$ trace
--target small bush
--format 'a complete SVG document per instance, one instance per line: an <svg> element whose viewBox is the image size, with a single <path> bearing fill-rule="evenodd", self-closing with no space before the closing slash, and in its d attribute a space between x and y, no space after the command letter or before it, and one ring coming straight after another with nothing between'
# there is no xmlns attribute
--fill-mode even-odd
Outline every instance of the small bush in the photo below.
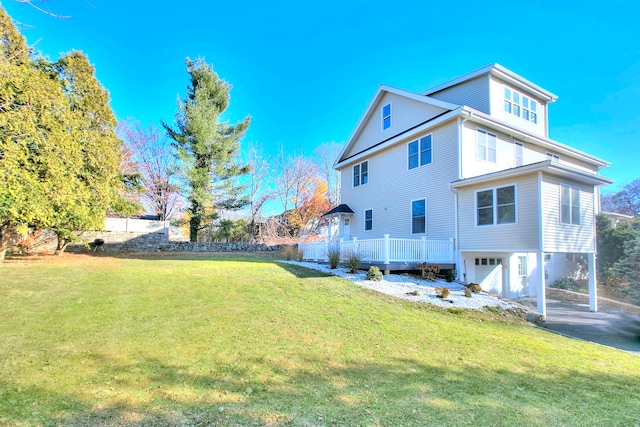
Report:
<svg viewBox="0 0 640 427"><path fill-rule="evenodd" d="M457 274L455 269L450 269L445 271L445 278L446 282L453 282L456 278Z"/></svg>
<svg viewBox="0 0 640 427"><path fill-rule="evenodd" d="M470 283L472 284L467 285L467 289L474 293L479 293L483 290L482 289L480 285L475 283Z"/></svg>
<svg viewBox="0 0 640 427"><path fill-rule="evenodd" d="M369 280L375 281L379 281L381 280L383 276L378 266L371 266L367 272L366 275L366 279Z"/></svg>
<svg viewBox="0 0 640 427"><path fill-rule="evenodd" d="M283 248L283 252L286 259L287 260L297 259L298 255L298 250L296 246L297 245L284 245Z"/></svg>
<svg viewBox="0 0 640 427"><path fill-rule="evenodd" d="M450 289L447 287L436 287L435 289L435 293L437 297L443 299L447 298L450 294Z"/></svg>
<svg viewBox="0 0 640 427"><path fill-rule="evenodd" d="M408 292L407 291L406 295L414 296L418 296L420 295L418 291L416 290Z"/></svg>
<svg viewBox="0 0 640 427"><path fill-rule="evenodd" d="M471 298L472 296L472 291L470 289L466 288L464 291L464 296L468 298Z"/></svg>
<svg viewBox="0 0 640 427"><path fill-rule="evenodd" d="M297 261L302 262L304 258L304 252L302 250L298 250L297 253Z"/></svg>
<svg viewBox="0 0 640 427"><path fill-rule="evenodd" d="M340 259L340 252L338 248L329 248L328 253L329 265L330 269L335 269L338 267Z"/></svg>
<svg viewBox="0 0 640 427"><path fill-rule="evenodd" d="M564 277L566 278L561 278L554 280L550 287L554 288L559 289L567 290L576 292L580 290L580 285L576 281L576 280L570 277Z"/></svg>
<svg viewBox="0 0 640 427"><path fill-rule="evenodd" d="M349 269L349 273L355 274L358 272L358 268L364 258L364 255L358 252L354 251L351 252L347 254L347 259L346 264Z"/></svg>

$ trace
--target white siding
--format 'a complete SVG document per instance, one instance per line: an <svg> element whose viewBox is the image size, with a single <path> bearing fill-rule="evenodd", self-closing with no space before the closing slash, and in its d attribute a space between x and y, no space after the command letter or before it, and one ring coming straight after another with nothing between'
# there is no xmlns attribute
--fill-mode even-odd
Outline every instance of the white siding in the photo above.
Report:
<svg viewBox="0 0 640 427"><path fill-rule="evenodd" d="M459 105L466 105L490 115L490 106L489 79L488 75L484 75L471 80L467 81L428 95L431 97Z"/></svg>
<svg viewBox="0 0 640 427"><path fill-rule="evenodd" d="M543 239L544 252L563 252L586 253L595 251L595 237L594 192L592 186L585 186L569 181L565 181L544 174L543 179ZM580 225L569 225L560 223L560 183L580 188Z"/></svg>
<svg viewBox="0 0 640 427"><path fill-rule="evenodd" d="M471 121L467 121L463 127L462 146L462 178L468 178L502 170L515 167L515 156L514 139L510 137L495 131L490 128L477 125ZM476 142L477 128L491 133L497 136L496 143L496 163L477 159ZM534 157L525 152L525 163L544 160L542 158L534 161Z"/></svg>
<svg viewBox="0 0 640 427"><path fill-rule="evenodd" d="M350 149L344 154L343 158L347 158L368 148L401 133L402 132L426 121L448 110L443 108L427 104L391 93L385 93L377 104L373 108L367 122L364 125ZM382 107L391 102L391 127L384 130L382 128L382 120L381 111Z"/></svg>
<svg viewBox="0 0 640 427"><path fill-rule="evenodd" d="M459 190L459 221L460 251L502 251L506 252L521 251L535 251L539 246L539 236L537 174L532 174L521 177L495 181L465 188ZM477 226L476 191L505 186L516 184L516 224L506 224Z"/></svg>
<svg viewBox="0 0 640 427"><path fill-rule="evenodd" d="M347 204L355 212L350 234L359 238L378 238L388 233L395 238L419 238L423 236L432 239L446 239L454 237L454 196L449 187L449 183L457 179L457 121L451 121L431 131L432 137L432 163L408 171L407 144L417 138L407 139L366 159L369 163L369 183L353 188L352 166L348 166L342 169L342 202ZM411 200L426 199L426 234L411 235ZM364 209L373 209L373 230L364 232Z"/></svg>
<svg viewBox="0 0 640 427"><path fill-rule="evenodd" d="M512 125L515 127L527 130L537 135L548 137L547 110L548 107L546 103L532 93L523 90L494 77L491 77L491 115L496 118ZM524 95L537 102L537 123L530 122L512 114L504 111L504 89L505 87Z"/></svg>

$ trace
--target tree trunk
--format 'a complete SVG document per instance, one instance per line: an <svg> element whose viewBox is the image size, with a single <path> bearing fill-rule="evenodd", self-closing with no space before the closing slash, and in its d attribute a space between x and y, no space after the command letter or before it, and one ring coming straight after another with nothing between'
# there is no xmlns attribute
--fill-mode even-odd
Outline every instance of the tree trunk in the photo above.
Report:
<svg viewBox="0 0 640 427"><path fill-rule="evenodd" d="M8 222L0 226L0 263L4 262L6 251L8 246L9 240L14 229L14 226L12 222Z"/></svg>
<svg viewBox="0 0 640 427"><path fill-rule="evenodd" d="M54 254L60 256L63 254L66 248L69 244L71 240L58 237L58 241L56 249Z"/></svg>

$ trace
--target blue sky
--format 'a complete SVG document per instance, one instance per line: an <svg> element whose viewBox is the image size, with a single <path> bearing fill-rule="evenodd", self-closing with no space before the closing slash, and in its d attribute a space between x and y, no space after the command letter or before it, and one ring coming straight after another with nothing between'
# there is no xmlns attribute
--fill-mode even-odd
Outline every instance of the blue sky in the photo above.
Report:
<svg viewBox="0 0 640 427"><path fill-rule="evenodd" d="M184 57L203 57L232 86L230 107L224 117L234 123L251 114L253 122L242 144L257 143L268 153L275 153L281 144L290 153L302 151L309 156L321 142L345 142L380 84L418 92L494 62L497 62L559 96L549 113L551 137L613 163L601 173L618 181L609 191L640 176L640 24L640 4L637 0L521 1L352 1L193 1L50 0L37 4L59 15L72 15L70 19L54 19L12 0L0 2L14 19L33 27L23 30L29 43L53 60L70 49L82 50L96 67L98 80L111 92L112 106L119 120L133 117L148 125L173 120L177 96L184 97L187 81Z"/></svg>

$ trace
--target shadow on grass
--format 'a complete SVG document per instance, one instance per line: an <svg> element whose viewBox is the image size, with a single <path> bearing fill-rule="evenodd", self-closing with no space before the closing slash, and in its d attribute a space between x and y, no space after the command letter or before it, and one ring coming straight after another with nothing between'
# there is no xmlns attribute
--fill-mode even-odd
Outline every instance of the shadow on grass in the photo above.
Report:
<svg viewBox="0 0 640 427"><path fill-rule="evenodd" d="M87 379L86 390L77 395L56 392L53 384L48 389L31 387L23 389L6 381L1 383L0 424L13 425L116 426L231 425L245 426L264 425L531 425L634 425L640 412L638 378L622 377L599 374L588 375L575 371L553 374L546 372L526 373L467 366L461 359L449 366L431 366L408 359L393 359L386 363L333 363L330 357L325 360L312 359L296 361L303 367L292 368L289 363L268 358L210 366L205 373L193 373L193 367L168 364L158 359L144 359L135 364L119 365L114 361L104 360L103 372L113 379L108 389L98 386L93 379Z"/></svg>

